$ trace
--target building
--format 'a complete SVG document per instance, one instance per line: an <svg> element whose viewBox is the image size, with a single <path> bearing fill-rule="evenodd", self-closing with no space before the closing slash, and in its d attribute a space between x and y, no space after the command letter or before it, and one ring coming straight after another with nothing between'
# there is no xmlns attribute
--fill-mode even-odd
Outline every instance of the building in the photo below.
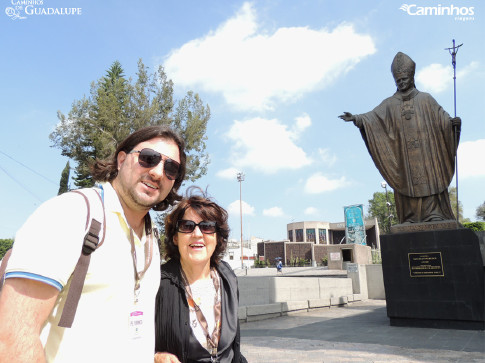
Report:
<svg viewBox="0 0 485 363"><path fill-rule="evenodd" d="M316 244L341 244L346 243L345 238L345 222L334 223L318 221L304 221L302 222L296 222L287 224L287 234L289 242L308 242ZM379 228L377 218L365 220L366 238L367 245L373 248L380 249Z"/></svg>
<svg viewBox="0 0 485 363"><path fill-rule="evenodd" d="M275 264L276 259L282 258L285 265L293 265L296 261L301 262L315 266L323 263L324 260L329 260L329 252L340 251L342 262L365 263L371 259L371 248L380 249L379 228L377 218L365 220L366 246L351 244L346 244L345 226L345 222L333 223L318 221L310 221L296 222L287 224L287 232L288 240L276 242L272 241L266 241L258 243L257 252L257 258L260 260L266 260L271 264Z"/></svg>
<svg viewBox="0 0 485 363"><path fill-rule="evenodd" d="M223 257L223 261L227 262L233 270L236 269L241 268L241 242L233 239L228 241L226 252ZM244 268L250 268L254 266L254 261L257 257L257 246L259 242L264 240L260 238L253 237L249 240L243 241L243 264Z"/></svg>

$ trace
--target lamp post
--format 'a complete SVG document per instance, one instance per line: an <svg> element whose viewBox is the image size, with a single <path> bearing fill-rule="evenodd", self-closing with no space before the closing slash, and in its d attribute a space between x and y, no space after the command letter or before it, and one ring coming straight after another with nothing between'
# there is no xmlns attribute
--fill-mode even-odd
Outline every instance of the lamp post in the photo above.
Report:
<svg viewBox="0 0 485 363"><path fill-rule="evenodd" d="M244 268L243 261L243 235L242 216L242 181L244 181L244 177L245 177L244 173L240 172L238 173L237 174L237 181L239 182L240 186L240 215L241 235L241 266L242 270Z"/></svg>
<svg viewBox="0 0 485 363"><path fill-rule="evenodd" d="M391 213L391 204L389 201L387 187L387 183L384 181L381 182L381 187L385 189L386 197L386 202L388 213L388 222L389 228L388 232L390 232L391 225L391 221L394 216Z"/></svg>

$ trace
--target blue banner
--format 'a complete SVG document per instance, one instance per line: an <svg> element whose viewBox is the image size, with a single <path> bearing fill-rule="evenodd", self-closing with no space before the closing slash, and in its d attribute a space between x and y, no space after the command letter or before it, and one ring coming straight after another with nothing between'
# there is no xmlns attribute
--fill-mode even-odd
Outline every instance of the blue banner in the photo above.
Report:
<svg viewBox="0 0 485 363"><path fill-rule="evenodd" d="M364 220L363 205L344 206L345 223L346 243L349 244L357 244L366 245L366 237Z"/></svg>

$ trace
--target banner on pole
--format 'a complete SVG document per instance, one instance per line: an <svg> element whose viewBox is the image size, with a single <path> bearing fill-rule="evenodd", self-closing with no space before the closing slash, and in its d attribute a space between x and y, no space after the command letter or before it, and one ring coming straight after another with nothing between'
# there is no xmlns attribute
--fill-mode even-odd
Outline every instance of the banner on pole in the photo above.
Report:
<svg viewBox="0 0 485 363"><path fill-rule="evenodd" d="M364 218L363 209L363 205L354 205L350 206L344 206L345 224L345 229L346 243L351 244L357 244L366 245L366 238Z"/></svg>

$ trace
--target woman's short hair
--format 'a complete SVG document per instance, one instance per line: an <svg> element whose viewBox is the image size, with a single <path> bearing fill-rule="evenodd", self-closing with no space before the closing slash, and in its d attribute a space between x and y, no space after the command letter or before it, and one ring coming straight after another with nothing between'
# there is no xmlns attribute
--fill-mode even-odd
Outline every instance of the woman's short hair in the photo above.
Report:
<svg viewBox="0 0 485 363"><path fill-rule="evenodd" d="M118 146L114 154L110 159L102 160L96 160L91 169L91 173L95 181L108 182L114 181L118 174L118 165L117 161L118 155L121 151L128 153L137 145L142 142L154 139L158 137L163 139L172 141L178 146L180 159L180 167L179 174L174 183L174 185L167 197L162 201L153 207L154 210L159 211L165 210L171 205L183 198L177 192L185 177L186 169L186 162L185 145L183 139L174 131L167 126L160 125L141 128L130 135L123 141Z"/></svg>
<svg viewBox="0 0 485 363"><path fill-rule="evenodd" d="M211 265L215 265L220 262L226 250L229 233L228 219L228 215L227 211L216 203L212 198L208 197L206 192L202 191L199 187L191 187L187 189L186 196L174 207L173 211L166 216L165 221L165 237L164 242L165 252L164 254L166 259L180 259L180 254L177 246L174 242L174 238L177 234L177 222L183 219L185 212L190 209L205 221L214 221L217 225L217 245L211 257Z"/></svg>

